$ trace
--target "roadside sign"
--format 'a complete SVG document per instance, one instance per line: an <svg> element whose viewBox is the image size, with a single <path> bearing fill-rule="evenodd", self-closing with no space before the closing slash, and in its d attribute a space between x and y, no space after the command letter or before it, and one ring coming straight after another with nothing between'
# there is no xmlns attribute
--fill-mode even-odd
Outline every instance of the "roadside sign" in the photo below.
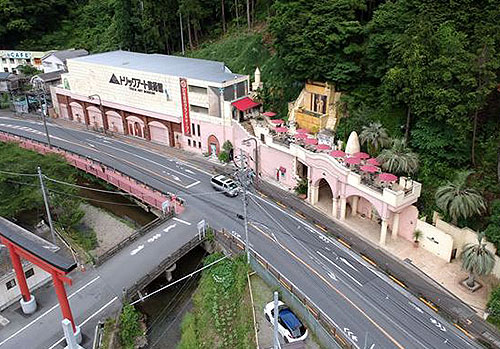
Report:
<svg viewBox="0 0 500 349"><path fill-rule="evenodd" d="M205 235L206 231L206 221L203 219L197 223L198 234L200 239L201 239L201 237Z"/></svg>

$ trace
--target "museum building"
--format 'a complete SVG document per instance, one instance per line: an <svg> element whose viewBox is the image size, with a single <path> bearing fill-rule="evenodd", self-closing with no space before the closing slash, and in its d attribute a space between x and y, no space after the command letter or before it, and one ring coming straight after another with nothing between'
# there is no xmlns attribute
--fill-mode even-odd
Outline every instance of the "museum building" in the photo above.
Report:
<svg viewBox="0 0 500 349"><path fill-rule="evenodd" d="M68 59L67 64L68 72L61 76L61 85L50 88L56 116L81 123L98 130L134 136L168 146L182 148L198 152L217 154L226 136L217 133L231 126L233 120L240 120L260 106L248 97L249 89L249 76L234 74L221 62L157 54L147 54L124 51L109 52Z"/></svg>

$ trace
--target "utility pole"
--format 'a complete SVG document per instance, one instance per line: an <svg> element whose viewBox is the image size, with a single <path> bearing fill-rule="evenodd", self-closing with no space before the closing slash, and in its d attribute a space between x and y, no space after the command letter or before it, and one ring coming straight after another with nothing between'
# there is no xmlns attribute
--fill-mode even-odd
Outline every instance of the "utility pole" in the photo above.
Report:
<svg viewBox="0 0 500 349"><path fill-rule="evenodd" d="M56 244L55 232L54 231L53 224L50 211L48 198L47 195L45 188L42 172L40 167L38 167L38 172L41 188L42 193L46 210L46 212L48 219L50 229L53 243Z"/></svg>
<svg viewBox="0 0 500 349"><path fill-rule="evenodd" d="M39 105L40 103L41 115L42 119L46 135L49 148L53 147L51 145L50 137L46 121L46 115L45 111L46 103L45 92L42 86L40 89L37 94ZM44 103L42 107L42 102L40 97L40 92L41 94L42 92Z"/></svg>
<svg viewBox="0 0 500 349"><path fill-rule="evenodd" d="M181 49L183 57L185 55L184 42L183 31L182 14L179 8L179 13L180 27L181 45Z"/></svg>
<svg viewBox="0 0 500 349"><path fill-rule="evenodd" d="M247 193L249 181L248 175L246 170L244 153L242 149L240 149L240 169L239 171L240 183L243 189L243 204L244 218L245 240L245 247L247 258L248 265L250 262L249 244L248 227L247 207L248 203L247 198Z"/></svg>
<svg viewBox="0 0 500 349"><path fill-rule="evenodd" d="M279 314L278 307L278 293L276 290L274 293L274 332L273 341L274 343L273 348L276 349L280 349L280 345L278 335L278 312Z"/></svg>

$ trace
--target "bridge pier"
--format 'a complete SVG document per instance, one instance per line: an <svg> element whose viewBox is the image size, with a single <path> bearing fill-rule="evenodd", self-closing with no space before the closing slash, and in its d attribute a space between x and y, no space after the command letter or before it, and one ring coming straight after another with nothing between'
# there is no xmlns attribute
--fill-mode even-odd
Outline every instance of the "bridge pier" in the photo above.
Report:
<svg viewBox="0 0 500 349"><path fill-rule="evenodd" d="M176 270L176 263L174 263L174 264L165 270L165 275L168 282L170 282L172 279L172 272Z"/></svg>

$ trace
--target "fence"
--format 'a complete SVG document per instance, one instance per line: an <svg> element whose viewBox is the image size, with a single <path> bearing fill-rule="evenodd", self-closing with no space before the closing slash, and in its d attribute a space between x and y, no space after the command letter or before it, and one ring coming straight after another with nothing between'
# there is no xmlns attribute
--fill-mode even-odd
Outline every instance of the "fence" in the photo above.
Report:
<svg viewBox="0 0 500 349"><path fill-rule="evenodd" d="M100 256L94 258L94 266L99 266L109 259L117 253L123 248L131 243L151 230L173 217L174 213L170 210L164 217L156 219L143 226L137 230L131 235L123 240L119 243L108 250Z"/></svg>
<svg viewBox="0 0 500 349"><path fill-rule="evenodd" d="M136 294L160 275L164 271L175 263L189 252L199 245L204 241L205 237L200 235L197 235L183 245L172 254L165 259L152 271L144 276L136 282L135 281L134 285L127 289L124 296L126 300L130 301Z"/></svg>
<svg viewBox="0 0 500 349"><path fill-rule="evenodd" d="M252 249L250 250L250 262L253 269L269 284L280 287L284 298L302 317L310 328L313 329L318 339L324 347L333 348L347 348L351 349L355 347L345 335L341 328L322 310L299 288L289 280L259 254ZM225 231L219 232L217 231L215 236L218 242L224 247L233 252L238 253L244 251L244 243L231 234Z"/></svg>

